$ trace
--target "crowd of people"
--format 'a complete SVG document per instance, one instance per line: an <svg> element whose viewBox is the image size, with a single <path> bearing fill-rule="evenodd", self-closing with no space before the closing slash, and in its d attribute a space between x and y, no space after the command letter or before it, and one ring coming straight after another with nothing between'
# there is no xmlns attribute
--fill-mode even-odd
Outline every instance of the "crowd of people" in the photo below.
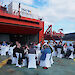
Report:
<svg viewBox="0 0 75 75"><path fill-rule="evenodd" d="M26 66L22 63L25 62L22 60L26 59L27 63L26 67L27 65L28 67L29 58L26 56L29 54L38 54L38 52L40 52L37 58L37 56L35 57L36 61L38 58L37 65L39 65L41 60L44 61L45 61L46 57L47 54L51 54L52 58L54 56L61 58L65 58L69 59L71 55L72 59L73 59L75 54L75 43L74 41L72 45L71 42L68 47L67 43L62 44L62 41L58 42L60 43L55 42L51 43L51 42L44 43L44 44L33 42L27 45L27 44L20 45L22 44L18 41L17 40L15 44L11 43L13 42L8 43L7 44L4 40L3 43L0 44L0 54L1 54L2 49L1 51L2 48L1 47L6 46L10 47L9 48L8 52L7 50L6 53L10 55L11 57L12 55L11 59L11 63L14 64L13 58L18 58L18 60L17 65L15 62L16 66L21 67ZM47 69L47 67L45 66L42 68ZM10 49L12 46L14 48ZM11 50L13 51L10 51Z"/></svg>
<svg viewBox="0 0 75 75"><path fill-rule="evenodd" d="M73 59L74 58L75 50L75 42L71 43L70 42L68 46L66 42L63 44L61 40L59 43L55 42L57 43L53 45L54 49L56 54L54 55L60 58L68 58L66 59L72 58ZM60 54L60 55L59 56L59 54ZM71 56L71 57L70 58L70 56Z"/></svg>

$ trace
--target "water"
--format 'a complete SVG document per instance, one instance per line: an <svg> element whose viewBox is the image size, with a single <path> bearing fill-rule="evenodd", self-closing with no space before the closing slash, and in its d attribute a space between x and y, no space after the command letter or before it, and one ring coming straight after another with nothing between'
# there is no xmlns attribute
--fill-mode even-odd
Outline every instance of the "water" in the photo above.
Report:
<svg viewBox="0 0 75 75"><path fill-rule="evenodd" d="M67 43L68 47L71 42L72 45L74 41L62 41L62 44ZM57 43L61 41L60 40L56 40ZM45 40L43 41L48 42L48 40ZM53 42L53 40L50 40L50 42Z"/></svg>

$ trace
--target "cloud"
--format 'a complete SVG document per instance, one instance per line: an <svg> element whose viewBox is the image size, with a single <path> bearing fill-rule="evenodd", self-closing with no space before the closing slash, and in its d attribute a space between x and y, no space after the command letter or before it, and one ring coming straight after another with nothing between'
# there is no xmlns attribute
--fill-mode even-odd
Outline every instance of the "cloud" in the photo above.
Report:
<svg viewBox="0 0 75 75"><path fill-rule="evenodd" d="M55 30L57 33L59 28L60 30L62 27L64 35L66 33L70 33L75 32L75 24L70 24L66 23L68 24L60 24L54 25L52 26L52 30Z"/></svg>
<svg viewBox="0 0 75 75"><path fill-rule="evenodd" d="M16 0L16 1L28 4L32 5L33 4L33 0Z"/></svg>
<svg viewBox="0 0 75 75"><path fill-rule="evenodd" d="M62 27L63 28L65 33L70 32L70 31L74 32L75 17L75 0L39 0L39 2L41 5L40 7L38 3L36 3L38 5L33 4L35 3L34 1L38 2L35 0L12 0L12 2L13 1L14 1L23 3L35 6L38 6L38 11L40 11L36 13L39 13L39 16L42 16L45 23L45 31L48 27L48 25L53 24L51 25L59 24L55 26L59 27L58 28ZM11 0L5 0L3 1L7 3L6 4L10 4L9 3L11 1ZM66 22L64 22L63 24L64 19ZM8 2L6 1L8 1L10 1L9 2ZM41 4L44 3L46 4ZM70 23L65 23L68 22ZM62 23L60 23L61 21Z"/></svg>
<svg viewBox="0 0 75 75"><path fill-rule="evenodd" d="M51 23L46 21L43 23L45 24L44 27L44 33L48 27Z"/></svg>
<svg viewBox="0 0 75 75"><path fill-rule="evenodd" d="M10 2L10 0L5 1L7 0L1 0L0 3L0 5L5 6L3 5L8 5Z"/></svg>
<svg viewBox="0 0 75 75"><path fill-rule="evenodd" d="M49 4L49 5L44 7L40 10L41 14L44 18L44 20L49 22L54 23L58 22L59 20L66 19L70 21L75 21L75 0L47 0Z"/></svg>
<svg viewBox="0 0 75 75"><path fill-rule="evenodd" d="M70 33L70 29L72 34L72 32L75 32L75 24L70 24L67 26L65 26L64 31L64 33Z"/></svg>
<svg viewBox="0 0 75 75"><path fill-rule="evenodd" d="M13 1L15 2L18 2L27 4L32 5L34 0L2 0L0 1L4 3L3 4L9 5L8 4Z"/></svg>

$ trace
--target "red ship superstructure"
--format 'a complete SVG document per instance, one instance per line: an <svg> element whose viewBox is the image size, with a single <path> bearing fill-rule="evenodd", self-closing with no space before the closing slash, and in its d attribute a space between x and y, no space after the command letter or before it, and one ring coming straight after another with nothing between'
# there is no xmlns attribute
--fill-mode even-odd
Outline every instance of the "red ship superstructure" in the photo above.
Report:
<svg viewBox="0 0 75 75"><path fill-rule="evenodd" d="M25 12L24 12L20 10L24 10L24 8L22 9L19 3L18 6L10 6L13 4L10 4L8 8L9 9L8 11L5 5L5 7L1 6L0 7L0 41L4 41L2 40L8 41L12 41L19 40L23 43L26 42L27 43L29 41L33 42L31 41L41 42L42 41L42 37L44 37L44 22L42 21L38 18L38 19L30 17L25 17L26 15ZM18 9L17 10L13 9L10 8L12 7L18 7ZM26 14L30 16L32 14L28 14L32 11L28 10L26 11L30 12ZM24 14L25 16L23 16Z"/></svg>

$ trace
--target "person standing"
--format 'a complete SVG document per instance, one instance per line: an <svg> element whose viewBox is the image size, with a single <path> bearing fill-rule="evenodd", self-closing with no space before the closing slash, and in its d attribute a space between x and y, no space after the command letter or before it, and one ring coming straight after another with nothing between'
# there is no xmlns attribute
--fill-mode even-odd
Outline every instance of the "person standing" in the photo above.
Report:
<svg viewBox="0 0 75 75"><path fill-rule="evenodd" d="M45 44L44 47L45 48L41 50L42 56L41 54L40 61L43 60L43 62L46 58L46 54L50 54L51 53L51 49L49 48L48 44ZM49 69L47 67L43 67L43 69Z"/></svg>
<svg viewBox="0 0 75 75"><path fill-rule="evenodd" d="M73 44L69 44L69 47L67 49L66 56L64 57L69 58L69 56L70 56L73 51L74 53L74 49L72 45Z"/></svg>
<svg viewBox="0 0 75 75"><path fill-rule="evenodd" d="M3 40L2 46L7 46L7 43L4 41Z"/></svg>
<svg viewBox="0 0 75 75"><path fill-rule="evenodd" d="M13 50L13 57L16 57L18 60L16 64L16 66L21 67L22 63L22 59L24 59L24 52L23 48L22 48L20 43L17 41L16 42L16 46ZM19 55L19 56L16 55L20 54ZM17 66L17 64L18 64L18 65Z"/></svg>
<svg viewBox="0 0 75 75"><path fill-rule="evenodd" d="M40 60L45 60L47 52L48 53L49 53L50 55L51 51L47 44L45 44L44 47L45 48L41 50L42 56L41 54Z"/></svg>
<svg viewBox="0 0 75 75"><path fill-rule="evenodd" d="M74 50L73 55L75 55L75 42L73 42L73 46ZM74 57L75 59L75 56Z"/></svg>
<svg viewBox="0 0 75 75"><path fill-rule="evenodd" d="M28 49L28 54L36 54L36 49L35 51L34 47L32 42L30 45L29 51Z"/></svg>

